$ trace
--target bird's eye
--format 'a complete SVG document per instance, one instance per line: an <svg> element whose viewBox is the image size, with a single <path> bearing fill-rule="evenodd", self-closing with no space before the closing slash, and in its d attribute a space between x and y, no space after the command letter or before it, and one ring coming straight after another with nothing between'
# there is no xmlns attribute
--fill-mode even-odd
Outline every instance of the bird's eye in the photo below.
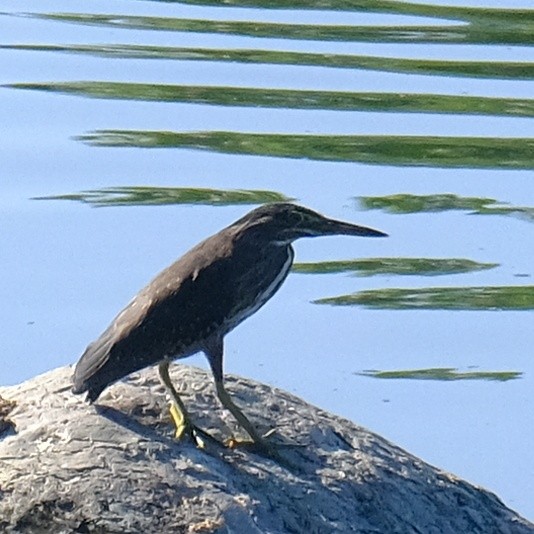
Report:
<svg viewBox="0 0 534 534"><path fill-rule="evenodd" d="M293 212L290 216L290 220L291 224L297 227L301 226L305 221L306 217L305 219L305 215L299 212Z"/></svg>

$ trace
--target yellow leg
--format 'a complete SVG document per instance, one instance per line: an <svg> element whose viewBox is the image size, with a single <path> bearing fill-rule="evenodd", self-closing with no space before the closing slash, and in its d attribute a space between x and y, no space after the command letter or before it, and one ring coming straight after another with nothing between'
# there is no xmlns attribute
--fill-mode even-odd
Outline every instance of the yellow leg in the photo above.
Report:
<svg viewBox="0 0 534 534"><path fill-rule="evenodd" d="M178 408L177 404L173 401L170 405L169 410L170 416L175 427L175 438L179 440L183 438L184 434L187 434L189 423L186 418L183 412Z"/></svg>
<svg viewBox="0 0 534 534"><path fill-rule="evenodd" d="M256 452L275 458L280 458L277 449L264 438L272 434L272 432L267 433L265 436L261 436L239 407L234 403L224 387L223 368L223 338L216 335L204 341L203 350L207 357L214 377L217 395L222 405L229 411L248 434L252 441L245 441L232 438L226 442L229 447L233 448L239 446L245 447Z"/></svg>
<svg viewBox="0 0 534 534"><path fill-rule="evenodd" d="M166 388L171 398L170 415L176 429L175 436L176 439L181 439L185 436L189 436L200 448L205 448L205 442L203 438L219 444L219 442L209 434L196 426L192 422L188 412L184 404L173 385L169 375L169 362L165 360L159 364L159 374L162 382Z"/></svg>
<svg viewBox="0 0 534 534"><path fill-rule="evenodd" d="M225 388L223 382L216 380L215 384L218 397L223 406L230 411L230 412L249 435L252 441L245 441L232 438L227 441L227 445L231 448L242 447L264 454L274 458L279 458L278 452L274 445L264 439L271 435L273 431L268 432L265 436L261 436L249 420L240 409L232 400Z"/></svg>

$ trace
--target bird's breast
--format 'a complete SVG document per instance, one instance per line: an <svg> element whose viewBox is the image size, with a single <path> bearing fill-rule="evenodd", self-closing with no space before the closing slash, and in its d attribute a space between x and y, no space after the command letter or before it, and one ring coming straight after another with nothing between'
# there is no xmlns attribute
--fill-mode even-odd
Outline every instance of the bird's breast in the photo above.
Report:
<svg viewBox="0 0 534 534"><path fill-rule="evenodd" d="M269 268L264 261L252 268L246 277L244 277L237 292L242 295L237 299L233 313L228 318L225 322L225 329L229 331L260 309L277 291L283 283L289 272L293 263L294 253L292 247L284 246L283 249L284 253L280 260L280 250L276 255L278 259L272 258L273 265Z"/></svg>

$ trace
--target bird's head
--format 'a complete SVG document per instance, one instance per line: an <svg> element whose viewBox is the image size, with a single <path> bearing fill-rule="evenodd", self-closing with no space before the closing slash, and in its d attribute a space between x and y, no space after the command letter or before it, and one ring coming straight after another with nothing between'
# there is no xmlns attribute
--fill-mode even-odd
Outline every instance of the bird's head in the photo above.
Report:
<svg viewBox="0 0 534 534"><path fill-rule="evenodd" d="M288 244L297 239L304 237L310 237L334 235L344 235L374 237L387 237L385 233L369 228L345 222L327 218L320 214L304 207L289 203L274 203L264 205L252 211L236 222L245 232L249 230L273 243Z"/></svg>

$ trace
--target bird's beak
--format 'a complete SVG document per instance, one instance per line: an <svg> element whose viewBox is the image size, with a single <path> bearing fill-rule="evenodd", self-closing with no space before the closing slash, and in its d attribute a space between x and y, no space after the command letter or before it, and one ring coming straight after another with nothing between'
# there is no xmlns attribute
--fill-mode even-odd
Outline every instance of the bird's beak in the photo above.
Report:
<svg viewBox="0 0 534 534"><path fill-rule="evenodd" d="M340 221L325 218L319 229L320 235L349 235L354 236L377 237L387 237L388 234L371 228Z"/></svg>

